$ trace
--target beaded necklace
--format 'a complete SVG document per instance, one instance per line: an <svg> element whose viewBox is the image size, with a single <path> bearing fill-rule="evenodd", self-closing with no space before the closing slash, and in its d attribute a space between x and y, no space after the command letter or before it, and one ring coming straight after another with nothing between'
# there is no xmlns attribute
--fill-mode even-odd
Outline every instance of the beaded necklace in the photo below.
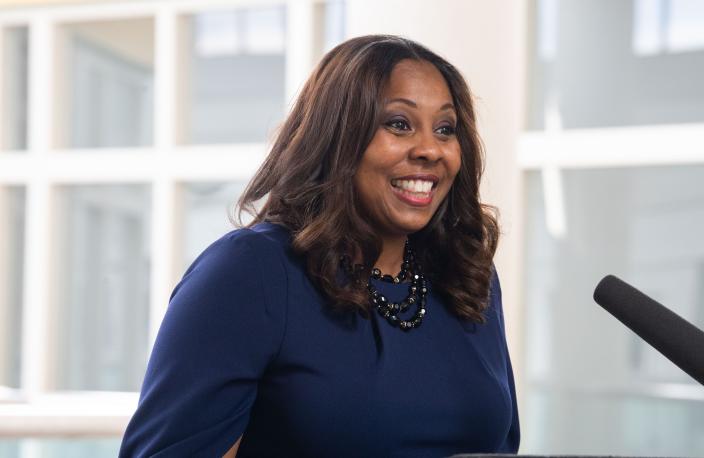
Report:
<svg viewBox="0 0 704 458"><path fill-rule="evenodd" d="M419 327L426 312L427 283L422 273L422 269L415 259L415 255L407 239L404 248L404 254L400 272L395 276L385 275L376 267L372 269L370 278L366 285L371 304L383 318L393 326L405 331ZM372 285L371 279L375 279L390 283L398 284L410 278L410 283L408 296L400 302L395 303L390 301ZM398 316L414 304L418 305L415 314L408 320L403 319ZM352 271L351 264L348 257L343 256L342 261L344 266L348 273Z"/></svg>

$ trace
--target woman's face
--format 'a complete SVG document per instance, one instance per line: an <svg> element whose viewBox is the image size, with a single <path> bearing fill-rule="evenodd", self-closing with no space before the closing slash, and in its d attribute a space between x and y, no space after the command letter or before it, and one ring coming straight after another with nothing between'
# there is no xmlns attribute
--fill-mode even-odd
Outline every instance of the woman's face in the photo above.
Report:
<svg viewBox="0 0 704 458"><path fill-rule="evenodd" d="M428 61L402 60L393 69L383 96L383 114L382 121L362 158L354 178L355 187L363 206L381 236L399 236L416 232L426 226L448 193L461 164L461 149L455 134L457 118L449 89L441 73Z"/></svg>

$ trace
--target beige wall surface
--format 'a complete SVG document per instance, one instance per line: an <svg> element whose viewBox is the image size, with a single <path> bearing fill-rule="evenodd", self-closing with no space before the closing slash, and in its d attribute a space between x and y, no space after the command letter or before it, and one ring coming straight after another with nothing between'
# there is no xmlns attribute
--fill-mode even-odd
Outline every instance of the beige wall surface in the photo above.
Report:
<svg viewBox="0 0 704 458"><path fill-rule="evenodd" d="M115 3L114 1L106 0L0 0L0 8L12 8L36 6L42 6L85 3ZM133 1L141 1L139 0L122 0L122 3Z"/></svg>
<svg viewBox="0 0 704 458"><path fill-rule="evenodd" d="M437 0L430 2L423 0L348 0L348 36L356 36L375 33L398 34L420 42L447 59L462 72L475 96L480 132L486 146L486 170L481 188L483 201L499 208L503 235L496 258L497 268L501 277L509 343L517 372L521 367L521 340L520 271L522 262L520 173L516 161L516 143L523 126L524 77L525 73L526 0Z"/></svg>

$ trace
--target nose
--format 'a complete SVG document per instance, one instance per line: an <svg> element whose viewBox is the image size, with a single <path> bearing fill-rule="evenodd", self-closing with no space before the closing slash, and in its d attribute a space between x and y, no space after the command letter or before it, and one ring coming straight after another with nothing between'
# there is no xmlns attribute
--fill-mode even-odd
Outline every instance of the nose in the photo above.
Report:
<svg viewBox="0 0 704 458"><path fill-rule="evenodd" d="M410 153L411 159L422 160L432 162L439 160L443 156L442 146L436 137L434 132L430 131L430 133L424 130L415 134L416 142L412 147Z"/></svg>

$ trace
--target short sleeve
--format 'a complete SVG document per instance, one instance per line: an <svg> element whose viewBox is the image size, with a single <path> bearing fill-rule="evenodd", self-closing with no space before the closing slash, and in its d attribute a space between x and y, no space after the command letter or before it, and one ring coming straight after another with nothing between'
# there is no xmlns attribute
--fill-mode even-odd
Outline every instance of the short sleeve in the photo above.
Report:
<svg viewBox="0 0 704 458"><path fill-rule="evenodd" d="M222 456L244 432L249 419L249 413L256 396L258 382L279 351L285 327L286 299L286 273L279 246L264 236L245 228L230 233L207 248L191 266L173 293L150 357L137 409L128 426L122 441L120 457L171 456L207 457Z"/></svg>
<svg viewBox="0 0 704 458"><path fill-rule="evenodd" d="M517 453L520 443L520 428L517 401L513 371L511 361L506 342L505 325L502 300L501 287L497 272L493 269L491 288L491 297L492 307L497 316L503 342L502 343L505 349L506 369L506 374L511 397L512 413L512 421L508 432L506 438L496 452L499 453Z"/></svg>

